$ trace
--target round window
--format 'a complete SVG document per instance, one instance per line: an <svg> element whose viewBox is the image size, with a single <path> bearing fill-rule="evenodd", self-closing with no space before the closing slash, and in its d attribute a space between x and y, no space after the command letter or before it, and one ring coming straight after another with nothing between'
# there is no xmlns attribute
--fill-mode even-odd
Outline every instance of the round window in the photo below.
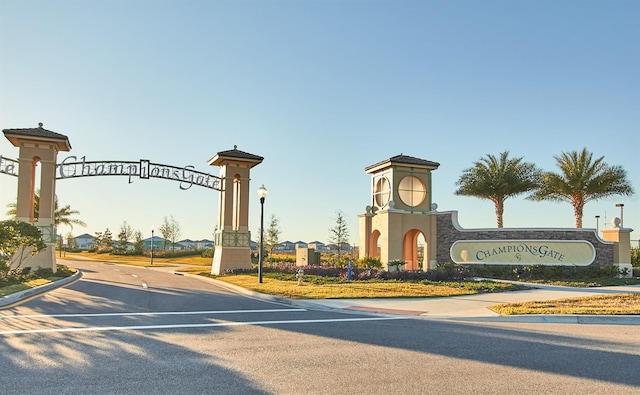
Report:
<svg viewBox="0 0 640 395"><path fill-rule="evenodd" d="M386 177L381 177L376 181L374 193L374 197L375 203L378 207L382 207L386 206L389 201L390 197L390 183Z"/></svg>
<svg viewBox="0 0 640 395"><path fill-rule="evenodd" d="M424 184L417 177L411 176L405 176L400 182L398 186L398 194L402 202L408 206L413 207L420 205L424 200L426 196L426 189Z"/></svg>

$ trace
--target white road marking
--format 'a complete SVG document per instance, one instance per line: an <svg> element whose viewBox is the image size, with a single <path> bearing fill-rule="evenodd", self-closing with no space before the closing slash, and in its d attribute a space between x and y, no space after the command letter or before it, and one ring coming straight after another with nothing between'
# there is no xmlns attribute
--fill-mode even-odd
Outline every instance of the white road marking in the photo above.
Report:
<svg viewBox="0 0 640 395"><path fill-rule="evenodd" d="M183 324L161 325L128 326L92 327L65 328L51 329L21 330L0 331L0 335L30 334L47 333L89 332L108 331L143 330L164 329L197 328L226 327L236 326L259 325L292 324L327 323L350 322L375 321L396 320L405 320L408 318L402 317L373 317L369 318L356 318L334 319L291 320L239 322L209 323L205 324Z"/></svg>
<svg viewBox="0 0 640 395"><path fill-rule="evenodd" d="M257 313L286 312L301 312L308 311L305 309L297 309L274 309L252 310L242 310L198 311L188 311L184 312L180 311L158 312L131 312L109 313L95 313L73 314L53 314L47 315L43 314L33 315L0 315L0 319L43 318L53 317L54 318L66 318L89 317L127 316L152 316L175 315L194 315L217 314Z"/></svg>

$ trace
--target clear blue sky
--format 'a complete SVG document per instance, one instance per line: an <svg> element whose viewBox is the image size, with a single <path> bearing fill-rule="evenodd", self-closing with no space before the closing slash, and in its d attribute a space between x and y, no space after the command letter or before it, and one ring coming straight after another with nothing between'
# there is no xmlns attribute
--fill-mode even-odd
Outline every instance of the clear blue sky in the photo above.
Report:
<svg viewBox="0 0 640 395"><path fill-rule="evenodd" d="M279 1L213 1L109 0L58 1L0 0L0 129L36 127L42 121L45 128L69 136L73 150L58 157L84 156L89 160L148 160L218 174L206 161L217 153L234 147L266 158L252 171L251 191L264 184L269 193L265 205L265 219L273 214L281 221L281 240L327 241L339 209L349 221L352 244L358 244L358 217L370 202L370 177L363 168L401 153L441 163L434 173L433 194L440 211L458 210L461 225L470 228L497 226L492 202L453 194L462 171L483 156L507 151L546 170L558 171L553 156L585 147L608 163L625 167L637 195L588 203L584 211L584 227L595 227L595 215L601 215L600 229L620 212L614 204L625 203L624 226L636 228L631 239L640 239L640 149L640 2L635 0L575 1L571 0ZM181 224L183 238L211 238L217 215L217 192L203 188L180 191L176 182L153 179L128 183L124 176L60 180L56 189L61 202L79 210L88 227L74 227L74 235L111 229L115 235L124 220L148 237L152 226L158 228L169 215ZM533 202L517 197L505 201L504 227L575 227L570 203ZM15 198L17 179L0 174L0 215ZM250 206L250 228L257 237L260 210L256 192ZM2 136L0 155L16 158L19 152Z"/></svg>

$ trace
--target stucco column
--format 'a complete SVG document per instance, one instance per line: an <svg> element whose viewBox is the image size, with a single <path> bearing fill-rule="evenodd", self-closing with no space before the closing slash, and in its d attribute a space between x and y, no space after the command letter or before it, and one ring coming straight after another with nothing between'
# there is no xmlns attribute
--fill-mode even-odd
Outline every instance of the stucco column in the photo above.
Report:
<svg viewBox="0 0 640 395"><path fill-rule="evenodd" d="M630 235L633 230L634 229L621 227L621 220L617 217L612 220L612 228L602 229L603 240L613 242L614 244L614 266L617 266L620 271L625 271L628 273L623 277L632 277L633 268L631 262L631 250Z"/></svg>
<svg viewBox="0 0 640 395"><path fill-rule="evenodd" d="M30 267L34 270L41 268L56 271L55 248L56 236L54 212L55 208L55 176L57 155L59 151L70 151L71 147L67 136L44 129L41 122L37 128L15 129L3 129L4 136L16 147L19 147L19 162L18 185L16 207L16 220L31 223L39 228L42 234L43 240L47 246L45 250L32 257L28 257L28 262L22 263L23 267ZM36 177L40 175L40 193L38 215L37 222L34 213L34 198L36 190Z"/></svg>
<svg viewBox="0 0 640 395"><path fill-rule="evenodd" d="M252 195L250 189L250 169L263 161L262 157L241 151L235 145L233 150L222 151L208 161L209 165L220 166L221 188L219 194L218 226L214 236L215 242L215 250L212 265L211 273L218 275L232 269L251 269L251 235L249 229L249 206L250 196L257 197L257 192Z"/></svg>

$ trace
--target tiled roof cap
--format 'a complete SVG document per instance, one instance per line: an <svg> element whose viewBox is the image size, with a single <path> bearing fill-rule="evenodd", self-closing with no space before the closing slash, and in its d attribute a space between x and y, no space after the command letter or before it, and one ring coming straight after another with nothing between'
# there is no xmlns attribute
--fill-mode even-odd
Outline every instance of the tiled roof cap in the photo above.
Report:
<svg viewBox="0 0 640 395"><path fill-rule="evenodd" d="M10 140L14 146L18 146L17 141L19 137L30 139L41 139L54 141L58 143L57 146L59 150L65 151L69 151L71 147L67 136L43 128L43 123L39 123L39 127L35 128L2 129L6 138Z"/></svg>
<svg viewBox="0 0 640 395"><path fill-rule="evenodd" d="M418 158L406 155L400 154L365 168L365 171L369 172L369 170L377 168L383 165L391 166L395 164L400 165L412 165L418 167L433 169L437 169L440 165L440 163Z"/></svg>
<svg viewBox="0 0 640 395"><path fill-rule="evenodd" d="M256 165L262 162L264 158L260 156L245 152L237 149L237 145L234 145L234 149L219 152L212 158L208 162L209 165L219 165L225 159L236 159L242 161L250 162Z"/></svg>

